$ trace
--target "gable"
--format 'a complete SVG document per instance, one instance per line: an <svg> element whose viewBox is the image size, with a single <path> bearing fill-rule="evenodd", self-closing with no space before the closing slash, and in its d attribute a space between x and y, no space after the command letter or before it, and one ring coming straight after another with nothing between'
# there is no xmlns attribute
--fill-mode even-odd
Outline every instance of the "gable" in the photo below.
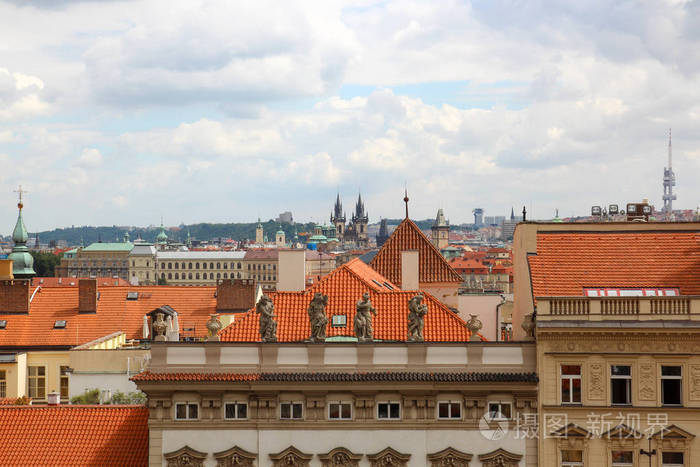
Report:
<svg viewBox="0 0 700 467"><path fill-rule="evenodd" d="M419 283L423 284L436 283L462 283L461 277L448 263L439 251L413 221L407 218L400 223L376 255L370 262L370 266L396 284L401 284L401 252L407 250L417 250L419 254Z"/></svg>

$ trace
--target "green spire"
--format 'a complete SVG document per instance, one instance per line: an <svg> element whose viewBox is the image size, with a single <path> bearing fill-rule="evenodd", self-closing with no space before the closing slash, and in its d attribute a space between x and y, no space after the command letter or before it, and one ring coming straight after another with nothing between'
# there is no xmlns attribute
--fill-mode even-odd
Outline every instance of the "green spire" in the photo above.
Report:
<svg viewBox="0 0 700 467"><path fill-rule="evenodd" d="M129 231L125 232L123 239L124 239L124 243L128 243L130 240L130 236L128 232Z"/></svg>
<svg viewBox="0 0 700 467"><path fill-rule="evenodd" d="M13 261L13 275L17 278L30 278L36 275L33 269L33 259L26 245L28 238L28 234L23 220L22 213L23 205L22 198L22 194L25 193L20 186L18 190L19 196L18 210L19 210L17 221L12 236L14 243L12 251L7 257Z"/></svg>
<svg viewBox="0 0 700 467"><path fill-rule="evenodd" d="M166 244L168 240L168 237L165 231L163 224L163 220L161 219L160 231L156 238L156 242L159 244Z"/></svg>

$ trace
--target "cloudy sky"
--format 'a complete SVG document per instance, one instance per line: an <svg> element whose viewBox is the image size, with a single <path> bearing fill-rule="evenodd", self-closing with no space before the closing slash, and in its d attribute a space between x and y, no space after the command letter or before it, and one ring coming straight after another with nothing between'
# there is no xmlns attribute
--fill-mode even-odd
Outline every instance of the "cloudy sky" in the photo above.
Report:
<svg viewBox="0 0 700 467"><path fill-rule="evenodd" d="M674 165L678 181L678 207L695 208L700 199L700 2L679 1L628 2L591 0L583 2L505 1L229 1L138 1L0 0L0 196L1 233L10 232L16 215L14 188L21 183L29 192L25 218L30 230L85 224L111 225L165 223L230 222L272 218L289 209L298 221L326 220L338 189L349 213L360 189L372 219L401 216L404 184L408 185L412 218L432 217L440 206L453 222L469 221L473 207L483 207L488 215L503 215L526 204L537 218L587 213L592 205L648 199L660 206L669 127L673 127Z"/></svg>

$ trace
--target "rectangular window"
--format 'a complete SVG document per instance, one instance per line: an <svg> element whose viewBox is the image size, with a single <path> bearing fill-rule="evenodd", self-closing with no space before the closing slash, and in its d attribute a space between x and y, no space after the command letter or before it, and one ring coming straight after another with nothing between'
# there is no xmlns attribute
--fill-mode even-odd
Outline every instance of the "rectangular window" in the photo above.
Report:
<svg viewBox="0 0 700 467"><path fill-rule="evenodd" d="M611 455L612 467L633 467L634 464L633 459L634 461L633 451L612 451Z"/></svg>
<svg viewBox="0 0 700 467"><path fill-rule="evenodd" d="M247 403L241 402L235 402L231 403L225 403L225 419L247 419Z"/></svg>
<svg viewBox="0 0 700 467"><path fill-rule="evenodd" d="M562 404L581 404L581 365L561 365L561 390Z"/></svg>
<svg viewBox="0 0 700 467"><path fill-rule="evenodd" d="M303 404L300 402L281 402L280 405L280 419L302 419L303 408Z"/></svg>
<svg viewBox="0 0 700 467"><path fill-rule="evenodd" d="M5 370L0 370L0 398L5 398L6 396L6 374Z"/></svg>
<svg viewBox="0 0 700 467"><path fill-rule="evenodd" d="M68 366L60 366L60 394L61 400L68 400L69 396L69 383Z"/></svg>
<svg viewBox="0 0 700 467"><path fill-rule="evenodd" d="M492 420L507 420L511 419L512 409L512 404L509 402L489 402L488 407L488 418Z"/></svg>
<svg viewBox="0 0 700 467"><path fill-rule="evenodd" d="M198 419L198 404L194 403L189 403L176 403L176 419L179 420Z"/></svg>
<svg viewBox="0 0 700 467"><path fill-rule="evenodd" d="M328 417L331 420L348 420L352 419L352 412L351 408L352 406L351 402L332 402L328 404L329 408Z"/></svg>
<svg viewBox="0 0 700 467"><path fill-rule="evenodd" d="M461 419L461 402L442 401L438 403L438 419Z"/></svg>
<svg viewBox="0 0 700 467"><path fill-rule="evenodd" d="M684 467L684 452L670 452L664 451L662 454L662 467Z"/></svg>
<svg viewBox="0 0 700 467"><path fill-rule="evenodd" d="M42 366L28 366L28 389L29 397L33 399L42 400L46 398L46 369Z"/></svg>
<svg viewBox="0 0 700 467"><path fill-rule="evenodd" d="M377 405L377 419L393 419L397 420L400 419L400 402L379 402Z"/></svg>
<svg viewBox="0 0 700 467"><path fill-rule="evenodd" d="M332 315L332 327L345 327L347 324L347 316L345 315Z"/></svg>
<svg viewBox="0 0 700 467"><path fill-rule="evenodd" d="M682 366L661 366L661 389L662 405L682 405Z"/></svg>
<svg viewBox="0 0 700 467"><path fill-rule="evenodd" d="M583 451L577 450L562 450L561 453L562 462L561 465L563 467L583 467Z"/></svg>
<svg viewBox="0 0 700 467"><path fill-rule="evenodd" d="M627 405L631 404L631 367L627 365L611 365L611 403L619 405Z"/></svg>

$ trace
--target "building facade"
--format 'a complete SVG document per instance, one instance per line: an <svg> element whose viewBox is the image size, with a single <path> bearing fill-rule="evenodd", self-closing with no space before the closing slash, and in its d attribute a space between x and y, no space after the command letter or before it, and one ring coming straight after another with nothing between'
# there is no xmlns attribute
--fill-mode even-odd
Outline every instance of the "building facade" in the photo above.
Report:
<svg viewBox="0 0 700 467"><path fill-rule="evenodd" d="M61 259L60 266L56 267L56 277L115 277L126 280L130 279L129 268L129 256L134 244L128 241L123 242L93 243L86 247L81 247L65 252Z"/></svg>

